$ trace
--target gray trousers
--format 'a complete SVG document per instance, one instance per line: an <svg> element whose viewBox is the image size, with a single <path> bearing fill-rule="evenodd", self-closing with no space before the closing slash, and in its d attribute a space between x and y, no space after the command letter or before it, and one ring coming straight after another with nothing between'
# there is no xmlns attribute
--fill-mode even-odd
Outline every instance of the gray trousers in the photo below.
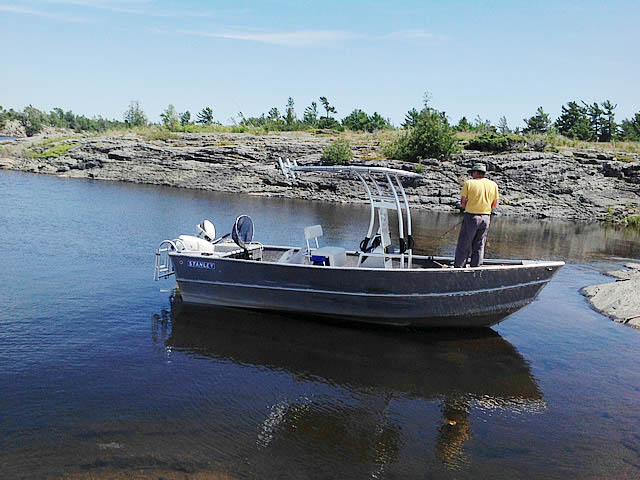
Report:
<svg viewBox="0 0 640 480"><path fill-rule="evenodd" d="M484 257L484 251L491 215L481 215L465 213L459 234L455 255L454 267L464 267L470 255L471 258L471 268L482 265Z"/></svg>

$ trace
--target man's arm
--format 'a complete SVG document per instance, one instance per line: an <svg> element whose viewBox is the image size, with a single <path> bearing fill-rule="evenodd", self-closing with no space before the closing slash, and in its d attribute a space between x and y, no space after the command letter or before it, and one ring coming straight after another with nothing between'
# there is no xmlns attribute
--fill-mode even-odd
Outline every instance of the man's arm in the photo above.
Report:
<svg viewBox="0 0 640 480"><path fill-rule="evenodd" d="M498 200L497 198L492 202L491 207L492 210L498 207Z"/></svg>
<svg viewBox="0 0 640 480"><path fill-rule="evenodd" d="M466 207L468 200L468 196L467 198L468 192L468 181L465 181L461 190L461 200L460 202L463 208L467 208Z"/></svg>

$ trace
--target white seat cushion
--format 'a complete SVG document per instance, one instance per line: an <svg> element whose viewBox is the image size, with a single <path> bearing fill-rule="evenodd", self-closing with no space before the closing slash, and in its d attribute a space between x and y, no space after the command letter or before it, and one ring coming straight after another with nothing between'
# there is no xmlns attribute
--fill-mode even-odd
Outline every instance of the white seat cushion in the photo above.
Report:
<svg viewBox="0 0 640 480"><path fill-rule="evenodd" d="M327 246L311 250L311 256L323 256L329 259L329 266L344 266L346 263L346 250L341 247Z"/></svg>

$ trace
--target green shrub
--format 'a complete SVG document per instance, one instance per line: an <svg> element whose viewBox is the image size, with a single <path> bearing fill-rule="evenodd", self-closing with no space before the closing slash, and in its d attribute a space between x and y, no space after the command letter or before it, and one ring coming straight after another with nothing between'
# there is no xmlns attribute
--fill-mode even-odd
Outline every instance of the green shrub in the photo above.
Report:
<svg viewBox="0 0 640 480"><path fill-rule="evenodd" d="M456 132L449 124L444 113L428 107L426 107L416 115L413 121L413 125L408 128L403 136L383 146L383 153L389 157L395 159L416 162L422 159L431 158L447 159L454 153L458 151Z"/></svg>
<svg viewBox="0 0 640 480"><path fill-rule="evenodd" d="M42 151L29 148L25 149L24 152L28 157L35 159L40 159L55 158L68 155L69 150L75 145L71 144L58 144L51 147Z"/></svg>
<svg viewBox="0 0 640 480"><path fill-rule="evenodd" d="M353 158L353 154L351 150L350 144L346 139L338 138L325 147L322 153L321 160L324 164L333 165L344 165L349 163Z"/></svg>
<svg viewBox="0 0 640 480"><path fill-rule="evenodd" d="M526 141L522 136L511 134L503 134L495 132L486 132L470 140L469 142L464 148L468 150L476 150L490 152L498 152L518 150L526 145Z"/></svg>
<svg viewBox="0 0 640 480"><path fill-rule="evenodd" d="M42 140L39 145L42 146L66 141L67 140L71 140L79 137L66 136L62 136L60 137L53 137L45 139Z"/></svg>
<svg viewBox="0 0 640 480"><path fill-rule="evenodd" d="M631 215L626 217L625 221L624 221L626 226L633 229L640 230L640 214L636 214L638 215Z"/></svg>
<svg viewBox="0 0 640 480"><path fill-rule="evenodd" d="M538 152L544 152L546 148L548 143L545 137L539 135L535 136L529 135L526 140L527 147L531 150Z"/></svg>
<svg viewBox="0 0 640 480"><path fill-rule="evenodd" d="M163 129L157 128L153 128L143 132L142 135L143 138L148 141L161 140L178 139L179 137L177 134Z"/></svg>
<svg viewBox="0 0 640 480"><path fill-rule="evenodd" d="M321 129L333 130L340 131L344 131L344 127L336 120L332 117L323 117L318 120L317 127Z"/></svg>
<svg viewBox="0 0 640 480"><path fill-rule="evenodd" d="M376 112L373 115L369 115L361 109L356 109L341 121L343 127L352 131L360 131L373 133L378 130L393 128L392 127L389 122Z"/></svg>
<svg viewBox="0 0 640 480"><path fill-rule="evenodd" d="M630 163L635 161L635 157L634 157L630 155L619 153L615 153L614 155L618 161L627 162L625 163Z"/></svg>

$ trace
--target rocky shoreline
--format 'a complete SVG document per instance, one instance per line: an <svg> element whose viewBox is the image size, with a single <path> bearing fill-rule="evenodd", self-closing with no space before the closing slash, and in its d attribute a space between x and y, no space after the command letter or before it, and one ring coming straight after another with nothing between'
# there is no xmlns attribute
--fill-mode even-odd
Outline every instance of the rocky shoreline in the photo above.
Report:
<svg viewBox="0 0 640 480"><path fill-rule="evenodd" d="M345 176L326 177L313 174L305 175L293 188L285 182L275 163L278 157L295 159L301 164L318 163L323 149L334 136L292 132L269 135L233 134L229 133L179 134L157 139L145 139L133 134L113 136L38 137L0 142L0 168L68 177L131 182L256 195L309 199L334 202L365 202L354 180ZM460 187L471 164L480 161L487 163L490 178L498 182L501 190L501 203L497 214L589 221L620 218L637 212L640 204L640 155L626 153L620 154L591 150L563 151L559 153L529 152L494 154L466 151L447 161L432 159L423 160L420 165L382 159L379 140L364 135L351 140L355 163L387 166L421 172L425 178L406 186L409 199L416 208L437 211L454 211L458 208Z"/></svg>
<svg viewBox="0 0 640 480"><path fill-rule="evenodd" d="M617 281L597 285L589 286L582 289L581 293L586 296L594 309L616 321L640 329L640 304L638 298L638 292L640 292L640 264L634 263L627 263L624 270L619 270L606 273Z"/></svg>

